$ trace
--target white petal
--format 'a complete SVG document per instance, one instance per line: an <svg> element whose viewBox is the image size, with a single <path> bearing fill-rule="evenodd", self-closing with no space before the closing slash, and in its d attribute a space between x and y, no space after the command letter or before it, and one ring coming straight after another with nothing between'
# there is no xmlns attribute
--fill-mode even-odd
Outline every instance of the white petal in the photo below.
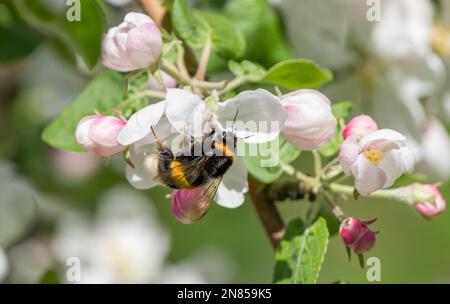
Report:
<svg viewBox="0 0 450 304"><path fill-rule="evenodd" d="M206 122L211 115L206 105L199 96L183 89L168 89L166 96L166 115L169 121L178 132L183 133L187 132L194 137L199 137L203 135Z"/></svg>
<svg viewBox="0 0 450 304"><path fill-rule="evenodd" d="M236 157L233 164L229 169L224 176L222 181L218 189L215 200L220 205L227 208L234 208L238 207L244 203L245 199L245 194L248 190L247 176L247 172L242 158Z"/></svg>
<svg viewBox="0 0 450 304"><path fill-rule="evenodd" d="M360 154L355 164L352 168L352 173L355 178L355 187L360 194L366 196L375 191L381 189L385 185L386 181L386 176L385 172L381 169L374 165L365 158L363 154Z"/></svg>
<svg viewBox="0 0 450 304"><path fill-rule="evenodd" d="M287 113L282 107L279 98L265 90L261 89L251 91L246 91L242 92L232 99L218 104L216 115L218 121L224 129L230 131L234 129L236 137L240 138L249 143L261 143L271 141L275 138L284 127L287 119ZM236 121L233 125L233 120L237 113Z"/></svg>
<svg viewBox="0 0 450 304"><path fill-rule="evenodd" d="M403 169L403 163L401 157L401 152L397 149L395 149L384 155L381 161L378 165L379 168L383 170L386 176L386 180L382 188L390 187L395 181L398 178L405 172Z"/></svg>
<svg viewBox="0 0 450 304"><path fill-rule="evenodd" d="M415 163L415 155L412 150L407 147L403 147L399 149L394 149L384 155L382 160L378 166L380 168L385 172L387 178L383 188L390 187L402 174L412 171Z"/></svg>
<svg viewBox="0 0 450 304"><path fill-rule="evenodd" d="M403 147L398 150L400 154L400 158L402 162L402 169L404 173L411 173L413 172L416 161L416 156L414 152L410 148L406 146L407 147Z"/></svg>
<svg viewBox="0 0 450 304"><path fill-rule="evenodd" d="M399 132L389 129L381 129L370 133L366 135L362 138L360 143L362 147L366 146L372 142L380 140L395 141L399 141L401 142L406 141L406 137L404 136Z"/></svg>
<svg viewBox="0 0 450 304"><path fill-rule="evenodd" d="M156 126L160 120L164 112L166 102L162 101L155 104L152 104L140 110L132 115L125 126L119 134L118 139L119 143L123 145L129 145L138 141L142 139L151 133L151 126Z"/></svg>
<svg viewBox="0 0 450 304"><path fill-rule="evenodd" d="M378 149L386 151L392 148L398 148L404 145L406 140L405 136L398 132L390 129L381 129L370 133L366 135L361 139L360 144L363 150L367 149L367 148L376 146Z"/></svg>
<svg viewBox="0 0 450 304"><path fill-rule="evenodd" d="M134 166L134 168L129 165L126 166L126 176L131 185L140 190L144 189L148 189L157 185L158 184L155 178L158 173L157 168L156 149L156 145L147 145L138 148L140 149L130 149L130 158Z"/></svg>
<svg viewBox="0 0 450 304"><path fill-rule="evenodd" d="M94 142L91 140L90 135L90 129L92 124L95 120L97 116L95 115L91 115L93 116L89 116L85 117L78 123L75 136L78 143L84 147L90 147L94 145Z"/></svg>

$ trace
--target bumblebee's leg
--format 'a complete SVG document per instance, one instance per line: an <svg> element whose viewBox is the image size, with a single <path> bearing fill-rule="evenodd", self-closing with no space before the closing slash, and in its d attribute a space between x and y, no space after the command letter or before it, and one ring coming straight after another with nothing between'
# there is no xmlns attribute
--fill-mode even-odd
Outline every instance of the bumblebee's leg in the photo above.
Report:
<svg viewBox="0 0 450 304"><path fill-rule="evenodd" d="M154 130L153 126L150 127L153 135L155 139L155 142L157 146L161 151L162 149L163 151L164 147L160 139L156 134Z"/></svg>

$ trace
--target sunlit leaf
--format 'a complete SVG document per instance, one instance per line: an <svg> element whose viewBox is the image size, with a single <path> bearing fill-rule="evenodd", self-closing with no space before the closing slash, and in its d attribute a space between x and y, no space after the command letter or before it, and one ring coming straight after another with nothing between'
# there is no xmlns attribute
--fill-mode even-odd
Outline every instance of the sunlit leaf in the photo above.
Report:
<svg viewBox="0 0 450 304"><path fill-rule="evenodd" d="M327 248L329 235L326 222L322 217L317 220L308 228L301 219L297 218L289 222L285 235L276 253L276 261L274 275L274 283L290 283L299 284L310 283L312 284L317 282L322 263L323 263Z"/></svg>

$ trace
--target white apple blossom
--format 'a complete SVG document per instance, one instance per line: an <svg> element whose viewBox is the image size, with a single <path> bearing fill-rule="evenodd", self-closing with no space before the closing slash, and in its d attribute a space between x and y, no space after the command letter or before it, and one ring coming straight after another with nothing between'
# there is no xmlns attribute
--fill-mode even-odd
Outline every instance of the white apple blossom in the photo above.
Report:
<svg viewBox="0 0 450 304"><path fill-rule="evenodd" d="M407 0L384 0L382 7L383 8L381 21L376 25L373 31L372 38L373 47L375 51L385 58L399 59L412 54L417 54L423 56L428 55L431 51L430 42L433 29L433 9L431 1L427 0L417 0L413 1Z"/></svg>
<svg viewBox="0 0 450 304"><path fill-rule="evenodd" d="M103 41L102 50L102 61L105 66L111 69L124 72L147 68L158 61L162 51L162 38L160 30L153 20L148 16L144 14L131 12L126 15L123 22L119 25L108 30L108 32Z"/></svg>
<svg viewBox="0 0 450 304"><path fill-rule="evenodd" d="M412 171L415 163L415 156L411 149L406 145L406 139L402 134L390 129L380 129L364 136L358 141L354 135L347 138L341 146L339 156L339 160L343 170L347 175L352 174L355 179L355 187L361 195L368 195L373 192L380 189L390 187L398 177L405 173Z"/></svg>
<svg viewBox="0 0 450 304"><path fill-rule="evenodd" d="M133 191L119 187L111 190L100 201L95 219L90 218L80 213L65 214L61 219L51 244L52 250L58 260L64 265L69 257L79 258L81 266L80 270L81 280L74 283L173 283L180 280L184 283L206 283L210 276L195 263L190 263L187 259L179 262L183 265L182 269L168 264L166 260L170 242L168 233L156 218L156 212L145 196ZM217 268L221 270L221 264L228 261L217 255L221 260L217 260ZM65 271L61 271L62 278L66 277ZM226 279L223 275L220 279Z"/></svg>
<svg viewBox="0 0 450 304"><path fill-rule="evenodd" d="M420 147L421 155L421 161L420 165L424 165L424 171L431 177L443 180L448 180L450 173L450 141L448 133L446 129L438 119L434 118L428 122L422 137L422 142Z"/></svg>
<svg viewBox="0 0 450 304"><path fill-rule="evenodd" d="M436 34L435 23L437 19L433 14L432 1L426 0L411 1L407 0L381 0L381 18L379 22L370 22L365 18L368 8L366 1L354 0L331 0L326 3L319 1L282 0L281 11L287 27L287 32L290 37L297 54L337 70L337 78L323 90L326 94L334 99L346 99L354 101L356 110L372 115L381 124L399 131L406 136L410 143L416 143L418 154L423 154L421 150L422 133L427 126L427 115L424 104L429 108L430 102L435 110L440 110L440 93L447 85L447 77L442 59L433 52L432 39ZM443 4L442 17L450 16L444 12L450 6ZM444 104L444 109L450 114L450 106ZM309 29L307 31L298 31L298 26ZM331 22L329 11L333 11ZM441 158L449 158L442 153ZM326 17L328 22L322 22Z"/></svg>
<svg viewBox="0 0 450 304"><path fill-rule="evenodd" d="M214 125L219 131L233 131L236 137L248 143L261 143L270 141L276 138L285 125L287 118L287 113L281 106L279 98L264 90L246 91L229 100L219 103L215 112L211 112L204 101L197 95L182 89L167 89L166 100L147 106L134 114L120 133L118 139L122 145L132 145L130 152L130 157L135 167L127 166L127 178L132 185L139 189L146 189L156 185L154 178L157 174L155 159L152 154L157 153L150 127L155 126L155 132L160 139L168 139L178 133L187 134L196 139L204 135L207 126ZM230 208L238 207L245 201L244 193L248 192L247 175L243 161L240 157L236 157L233 164L224 176L217 193L215 200L219 205ZM233 124L233 119L237 114L237 121Z"/></svg>
<svg viewBox="0 0 450 304"><path fill-rule="evenodd" d="M169 241L167 233L154 217L151 207L143 198L135 193L117 188L107 194L100 204L96 222L93 222L88 218L79 214L66 215L61 221L52 245L53 250L59 260L65 264L69 257L80 258L81 266L81 283L141 283L155 281L162 270L165 258L168 251Z"/></svg>

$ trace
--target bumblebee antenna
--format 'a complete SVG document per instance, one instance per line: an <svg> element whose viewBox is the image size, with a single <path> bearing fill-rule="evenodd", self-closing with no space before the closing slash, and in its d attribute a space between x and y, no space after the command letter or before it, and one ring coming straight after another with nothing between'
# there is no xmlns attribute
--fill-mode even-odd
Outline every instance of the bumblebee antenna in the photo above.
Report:
<svg viewBox="0 0 450 304"><path fill-rule="evenodd" d="M234 124L236 120L239 113L239 109L237 109L232 122L231 128L233 131L234 134Z"/></svg>
<svg viewBox="0 0 450 304"><path fill-rule="evenodd" d="M233 124L235 122L239 113L239 109L237 109L235 115L233 119Z"/></svg>
<svg viewBox="0 0 450 304"><path fill-rule="evenodd" d="M155 142L160 149L164 148L163 147L163 145L160 139L156 134L153 126L149 127L151 128L151 131L155 139Z"/></svg>

